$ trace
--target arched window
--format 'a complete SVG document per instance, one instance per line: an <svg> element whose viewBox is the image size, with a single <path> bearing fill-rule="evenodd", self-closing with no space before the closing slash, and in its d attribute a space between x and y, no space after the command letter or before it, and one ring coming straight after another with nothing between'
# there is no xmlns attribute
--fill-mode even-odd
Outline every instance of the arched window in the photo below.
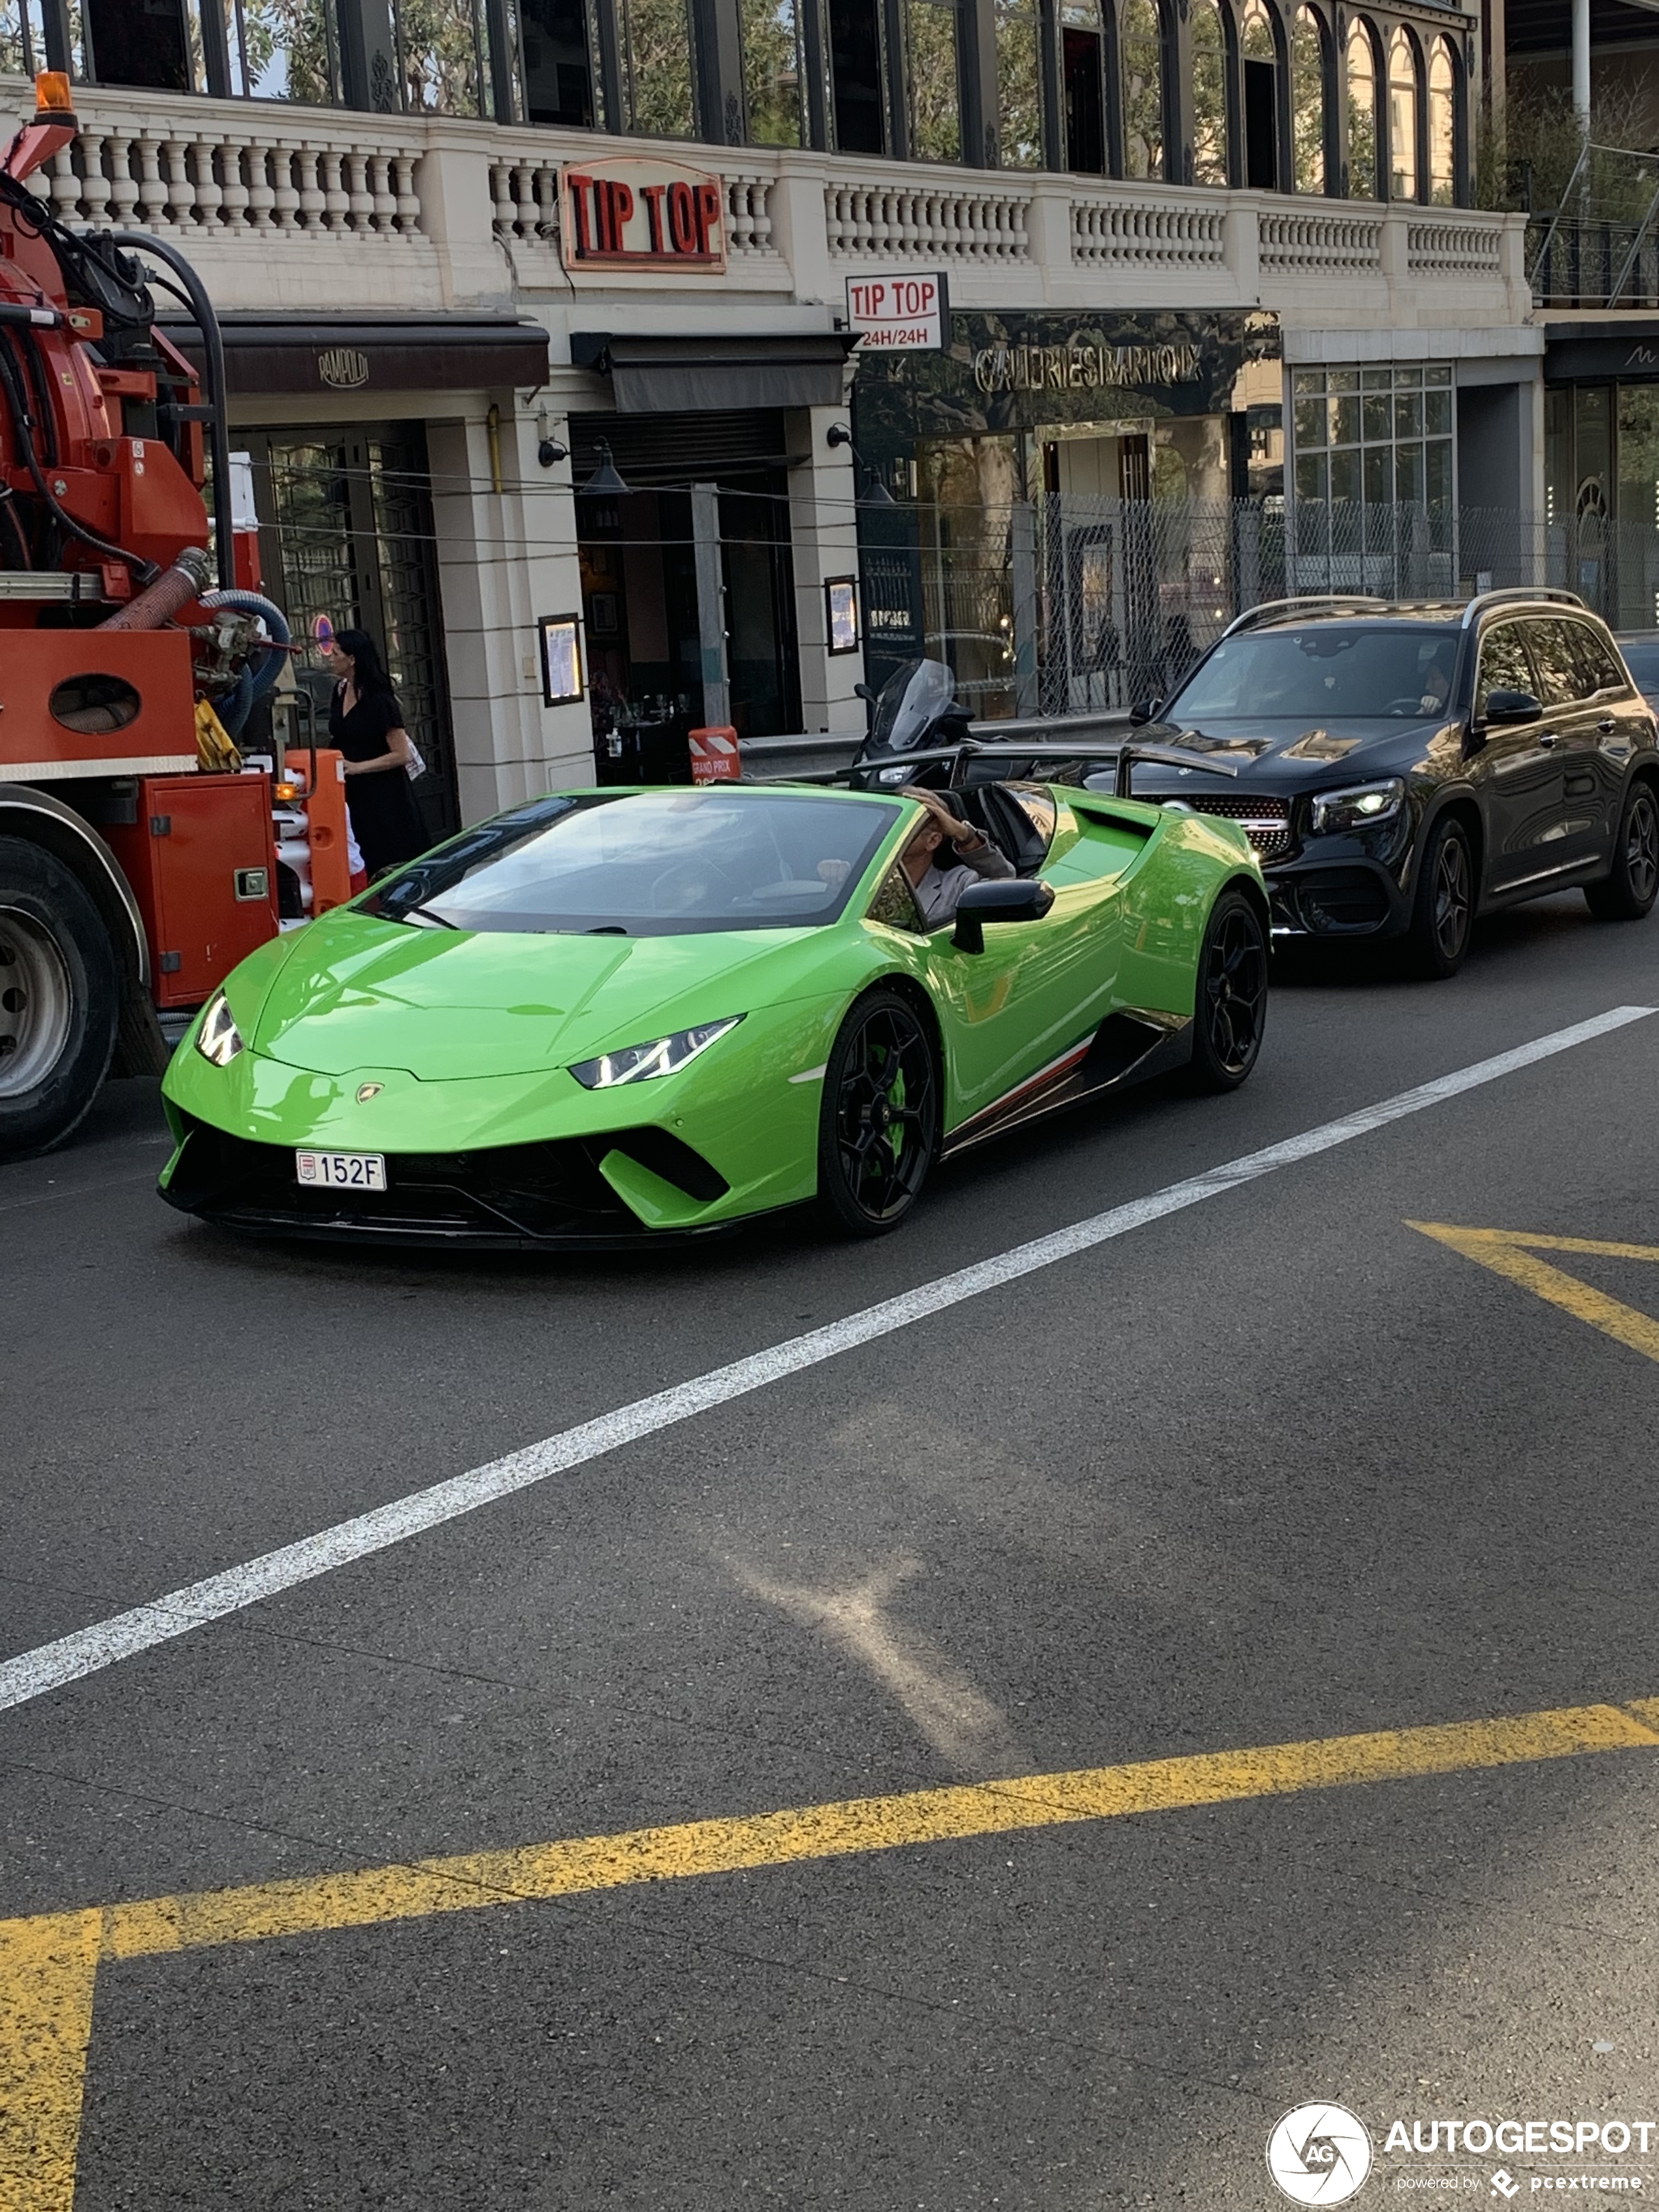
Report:
<svg viewBox="0 0 1659 2212"><path fill-rule="evenodd" d="M1192 0L1191 33L1194 108L1194 178L1197 184L1224 186L1229 182L1225 41L1218 0Z"/></svg>
<svg viewBox="0 0 1659 2212"><path fill-rule="evenodd" d="M1437 38L1431 51L1428 76L1427 108L1430 196L1435 204L1449 205L1454 202L1456 179L1456 122L1455 59L1448 40Z"/></svg>
<svg viewBox="0 0 1659 2212"><path fill-rule="evenodd" d="M1162 179L1165 175L1163 108L1163 44L1161 16L1155 0L1123 0L1120 40L1121 66L1124 165L1128 178Z"/></svg>
<svg viewBox="0 0 1659 2212"><path fill-rule="evenodd" d="M1356 21L1349 34L1346 58L1347 118L1349 149L1349 196L1356 199L1374 200L1380 198L1376 118L1376 69L1372 40L1365 24Z"/></svg>
<svg viewBox="0 0 1659 2212"><path fill-rule="evenodd" d="M1278 47L1271 19L1262 0L1247 0L1243 10L1240 39L1243 92L1244 184L1253 189L1276 191L1282 187L1279 158L1279 92Z"/></svg>
<svg viewBox="0 0 1659 2212"><path fill-rule="evenodd" d="M1419 83L1417 56L1413 42L1403 28L1396 28L1389 45L1389 196L1395 200L1415 201L1419 191L1417 144Z"/></svg>
<svg viewBox="0 0 1659 2212"><path fill-rule="evenodd" d="M1298 7L1292 20L1291 56L1292 122L1295 167L1294 187L1297 192L1318 194L1325 191L1325 73L1322 25L1314 10L1305 4Z"/></svg>

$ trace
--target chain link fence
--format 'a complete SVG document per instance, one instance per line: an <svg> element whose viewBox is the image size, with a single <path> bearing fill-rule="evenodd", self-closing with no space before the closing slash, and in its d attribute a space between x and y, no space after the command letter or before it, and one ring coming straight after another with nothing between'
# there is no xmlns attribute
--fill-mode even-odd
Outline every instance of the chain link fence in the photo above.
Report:
<svg viewBox="0 0 1659 2212"><path fill-rule="evenodd" d="M888 543L865 548L863 578L870 681L877 685L898 665L924 656L945 661L956 675L957 694L975 720L1110 711L1167 691L1242 610L1296 593L1361 593L1389 599L1462 600L1490 588L1557 586L1576 591L1618 631L1659 629L1659 528L1589 514L1566 523L1508 511L1432 509L1407 503L1116 501L1054 494L996 511L908 510L902 535L896 514L884 523Z"/></svg>

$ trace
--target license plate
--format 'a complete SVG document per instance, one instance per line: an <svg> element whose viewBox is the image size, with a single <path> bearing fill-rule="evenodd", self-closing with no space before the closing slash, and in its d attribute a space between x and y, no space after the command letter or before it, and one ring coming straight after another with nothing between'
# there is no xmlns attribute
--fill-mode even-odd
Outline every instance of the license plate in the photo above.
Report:
<svg viewBox="0 0 1659 2212"><path fill-rule="evenodd" d="M302 1186L363 1189L383 1191L387 1188L385 1156L356 1153L299 1151L295 1154L297 1180Z"/></svg>

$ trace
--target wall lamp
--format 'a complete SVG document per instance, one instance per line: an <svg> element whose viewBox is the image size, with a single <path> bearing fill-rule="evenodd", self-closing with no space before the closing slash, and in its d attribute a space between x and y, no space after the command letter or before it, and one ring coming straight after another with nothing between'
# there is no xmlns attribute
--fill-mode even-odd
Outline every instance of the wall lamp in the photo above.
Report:
<svg viewBox="0 0 1659 2212"><path fill-rule="evenodd" d="M826 442L832 450L844 446L849 449L856 466L863 470L870 483L864 503L879 507L891 506L896 503L875 468L867 461L856 447L849 427L843 423L833 423L826 430Z"/></svg>

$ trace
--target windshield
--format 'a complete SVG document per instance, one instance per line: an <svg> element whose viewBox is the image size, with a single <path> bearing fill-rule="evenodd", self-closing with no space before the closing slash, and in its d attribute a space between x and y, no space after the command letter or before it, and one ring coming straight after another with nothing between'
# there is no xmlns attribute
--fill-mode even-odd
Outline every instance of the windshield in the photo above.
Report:
<svg viewBox="0 0 1659 2212"><path fill-rule="evenodd" d="M544 799L495 818L406 868L362 902L361 910L397 921L473 931L659 935L821 925L836 921L901 807L843 797L674 788L647 793Z"/></svg>
<svg viewBox="0 0 1659 2212"><path fill-rule="evenodd" d="M921 746L935 722L951 706L954 698L954 677L943 662L927 659L902 667L882 686L864 754L913 750Z"/></svg>
<svg viewBox="0 0 1659 2212"><path fill-rule="evenodd" d="M1322 623L1299 629L1246 633L1220 642L1161 712L1163 720L1199 722L1218 719L1280 717L1316 723L1338 717L1397 717L1419 720L1446 713L1458 647L1455 631Z"/></svg>

